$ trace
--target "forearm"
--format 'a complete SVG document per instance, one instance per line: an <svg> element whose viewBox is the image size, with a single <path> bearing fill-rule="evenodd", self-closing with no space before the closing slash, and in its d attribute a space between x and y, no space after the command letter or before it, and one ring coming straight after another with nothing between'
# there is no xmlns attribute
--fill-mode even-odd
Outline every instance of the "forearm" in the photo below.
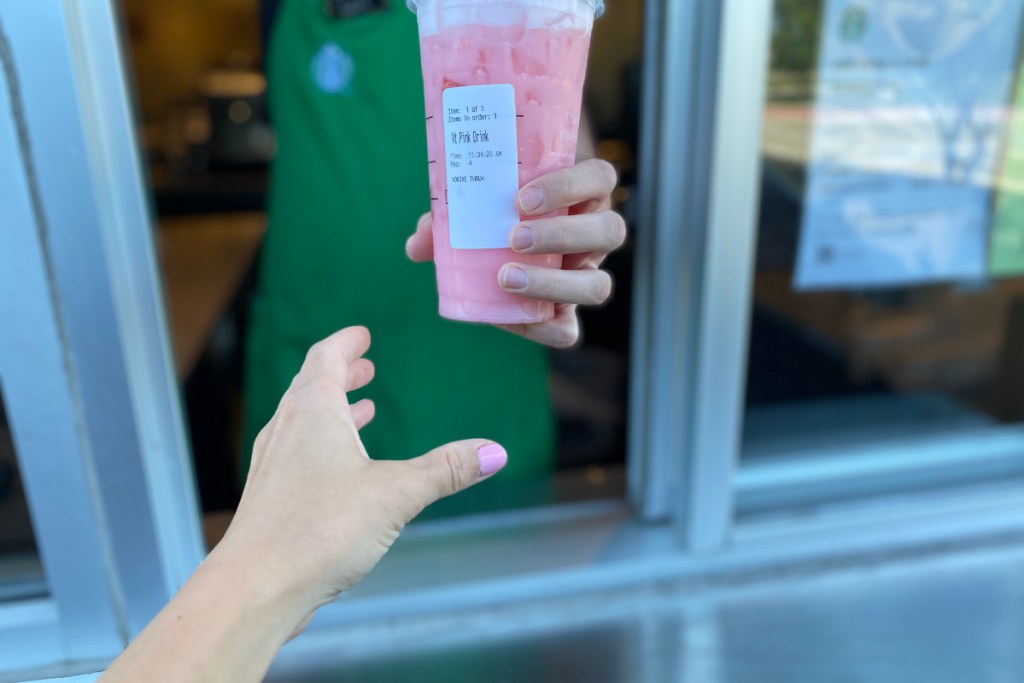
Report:
<svg viewBox="0 0 1024 683"><path fill-rule="evenodd" d="M257 558L239 558L215 551L201 566L173 599L99 679L103 683L138 682L195 683L217 681L245 682L262 680L275 654L309 610L277 588Z"/></svg>

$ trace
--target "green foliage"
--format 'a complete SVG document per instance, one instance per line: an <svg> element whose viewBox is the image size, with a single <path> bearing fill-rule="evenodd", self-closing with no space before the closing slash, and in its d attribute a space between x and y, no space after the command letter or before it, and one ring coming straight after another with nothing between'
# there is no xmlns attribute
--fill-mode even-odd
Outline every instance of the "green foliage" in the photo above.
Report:
<svg viewBox="0 0 1024 683"><path fill-rule="evenodd" d="M821 25L823 0L776 0L774 11L771 51L771 69L789 71L811 71L815 68Z"/></svg>

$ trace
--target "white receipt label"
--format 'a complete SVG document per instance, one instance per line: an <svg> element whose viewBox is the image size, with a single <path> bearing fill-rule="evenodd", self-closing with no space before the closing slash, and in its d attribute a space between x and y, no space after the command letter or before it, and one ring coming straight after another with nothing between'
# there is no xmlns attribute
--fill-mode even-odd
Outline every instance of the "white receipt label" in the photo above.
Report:
<svg viewBox="0 0 1024 683"><path fill-rule="evenodd" d="M509 231L520 220L514 200L518 189L518 155L514 88L510 83L449 88L443 91L442 96L450 244L455 249L482 249L507 248Z"/></svg>

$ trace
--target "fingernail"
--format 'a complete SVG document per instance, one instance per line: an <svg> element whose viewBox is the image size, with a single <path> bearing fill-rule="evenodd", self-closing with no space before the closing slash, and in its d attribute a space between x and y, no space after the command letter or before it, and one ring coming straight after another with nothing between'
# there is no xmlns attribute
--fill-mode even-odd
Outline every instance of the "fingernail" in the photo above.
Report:
<svg viewBox="0 0 1024 683"><path fill-rule="evenodd" d="M513 249L519 251L527 250L533 246L534 242L534 230L529 226L519 226L513 229L510 242Z"/></svg>
<svg viewBox="0 0 1024 683"><path fill-rule="evenodd" d="M480 477L484 477L494 473L502 469L507 462L507 453L503 447L495 443L491 443L481 447L477 451Z"/></svg>
<svg viewBox="0 0 1024 683"><path fill-rule="evenodd" d="M545 194L541 188L535 187L528 187L520 191L519 196L519 202L523 211L528 213L540 208L544 201Z"/></svg>
<svg viewBox="0 0 1024 683"><path fill-rule="evenodd" d="M507 290L516 291L525 289L527 285L528 279L527 273L522 269L515 267L508 267L503 271L502 280L502 287Z"/></svg>

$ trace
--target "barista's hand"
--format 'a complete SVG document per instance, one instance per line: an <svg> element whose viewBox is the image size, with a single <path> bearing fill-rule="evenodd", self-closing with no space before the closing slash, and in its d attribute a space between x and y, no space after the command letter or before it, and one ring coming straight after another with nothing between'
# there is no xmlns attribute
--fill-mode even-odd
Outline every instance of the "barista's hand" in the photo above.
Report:
<svg viewBox="0 0 1024 683"><path fill-rule="evenodd" d="M611 195L617 181L613 167L605 161L592 159L538 178L521 188L518 195L519 211L525 216L540 216L568 207L569 215L564 217L530 218L512 228L509 242L512 249L523 254L564 254L563 266L561 270L514 263L506 264L498 274L500 286L506 291L527 297L555 302L555 317L546 323L498 325L506 330L546 345L565 348L576 343L580 335L576 306L603 304L612 292L612 278L600 266L609 253L622 245L627 235L624 220L611 209ZM406 246L409 257L415 261L429 261L434 257L430 214L425 214L420 220L415 233L409 239Z"/></svg>

